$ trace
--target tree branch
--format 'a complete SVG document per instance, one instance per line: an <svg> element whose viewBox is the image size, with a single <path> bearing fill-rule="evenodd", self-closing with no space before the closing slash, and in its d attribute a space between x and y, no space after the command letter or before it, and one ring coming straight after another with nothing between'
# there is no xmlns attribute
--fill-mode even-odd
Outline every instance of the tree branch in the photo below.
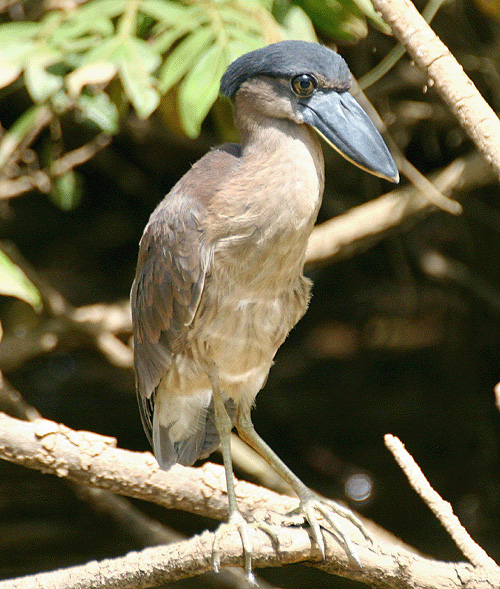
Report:
<svg viewBox="0 0 500 589"><path fill-rule="evenodd" d="M389 232L406 225L411 221L431 212L434 208L425 195L412 184L392 191L378 198L358 206L315 227L310 237L306 253L307 264L316 264L350 257L356 253L364 251L385 237ZM457 159L441 171L431 176L431 180L438 190L445 194L450 194L455 190L466 190L490 182L494 177L488 164L478 154L465 158Z"/></svg>
<svg viewBox="0 0 500 589"><path fill-rule="evenodd" d="M433 85L458 119L460 123L495 170L496 174L500 177L500 122L492 109L480 94L461 66L447 48L429 26L410 0L372 0L374 7L391 27L395 35L404 46L411 57L417 64L426 70Z"/></svg>
<svg viewBox="0 0 500 589"><path fill-rule="evenodd" d="M187 539L184 535L166 526L151 518L134 506L131 502L108 491L73 482L67 481L69 486L73 491L79 500L85 501L95 512L112 520L118 530L132 539L138 547L142 548L179 542ZM0 409L7 407L10 415L14 415L23 420L36 420L42 418L38 411L24 400L20 394L4 380L0 371ZM247 588L246 574L242 568L227 568L217 575L214 571L210 571L203 575L203 582L209 586L231 589ZM260 589L274 589L271 585L257 576L256 578Z"/></svg>
<svg viewBox="0 0 500 589"><path fill-rule="evenodd" d="M431 486L415 461L398 438L387 433L384 438L386 446L391 452L413 488L428 506L449 534L463 554L477 567L498 569L497 564L482 548L475 543L460 522L449 503L443 500L440 496Z"/></svg>
<svg viewBox="0 0 500 589"><path fill-rule="evenodd" d="M488 575L466 563L446 563L430 560L394 549L374 549L366 546L359 549L359 555L363 563L361 570L342 559L342 551L328 535L326 560L322 561L318 550L311 550L311 540L306 529L281 527L277 532L277 546L272 543L268 535L260 530L253 530L254 562L255 567L276 566L304 562L330 573L365 582L383 589L463 589L464 585L469 589L499 586L500 576L488 571ZM116 559L109 559L63 570L0 582L0 589L61 589L95 589L103 587L107 589L143 589L162 586L166 583L193 576L211 570L212 566L210 557L214 533L205 532L184 542L173 545L151 548ZM241 566L243 562L238 532L229 532L221 539L221 566Z"/></svg>
<svg viewBox="0 0 500 589"><path fill-rule="evenodd" d="M136 453L116 448L116 440L88 432L79 432L47 420L23 422L0 413L0 456L10 461L86 484L157 503L168 508L181 509L219 519L228 517L223 468L209 463L199 468L175 466L168 472L162 471L150 453ZM407 549L385 541L375 532L376 540L373 546L367 545L358 530L344 519L341 524L354 542L363 565L361 570L350 562L343 548L326 532L327 560L322 562L319 550L313 544L300 516L286 516L298 506L298 499L278 494L243 481L237 481L236 486L239 507L246 518L253 523L263 522L276 529L277 545L262 530L254 529L253 538L255 566L279 566L293 562L307 562L328 572L388 588L418 589L459 588L466 582L469 589L500 585L499 569L479 569L465 563L443 563L419 556ZM90 563L84 566L7 581L0 582L0 589L54 588L63 586L68 589L153 587L210 570L213 535L207 532L202 535L174 545L151 548L117 559ZM226 534L221 541L222 566L230 566L242 564L240 543L236 532Z"/></svg>

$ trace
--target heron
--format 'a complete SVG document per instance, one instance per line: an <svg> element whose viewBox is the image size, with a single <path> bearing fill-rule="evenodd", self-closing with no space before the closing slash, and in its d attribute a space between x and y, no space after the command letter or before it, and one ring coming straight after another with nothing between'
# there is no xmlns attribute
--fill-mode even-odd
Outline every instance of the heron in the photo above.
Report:
<svg viewBox="0 0 500 589"><path fill-rule="evenodd" d="M306 246L318 214L324 187L324 159L318 135L349 161L368 172L393 182L398 182L398 169L380 133L349 91L353 79L342 56L323 45L303 41L282 41L250 52L233 61L221 79L221 94L232 102L240 143L228 143L214 148L192 166L154 210L141 237L136 274L131 293L134 340L134 366L141 419L159 465L167 471L174 464L190 465L210 455L220 444L227 485L229 520L216 531L212 556L215 569L220 566L219 539L228 524L237 528L242 542L245 568L249 579L253 581L250 527L238 510L230 450L231 431L235 426L240 437L270 464L295 491L315 541L324 557L325 546L318 514L327 520L351 557L359 562L353 546L331 513L341 514L363 529L358 519L348 509L320 497L300 480L254 430L250 413L258 392L263 388L277 350L308 307L312 282L303 275Z"/></svg>

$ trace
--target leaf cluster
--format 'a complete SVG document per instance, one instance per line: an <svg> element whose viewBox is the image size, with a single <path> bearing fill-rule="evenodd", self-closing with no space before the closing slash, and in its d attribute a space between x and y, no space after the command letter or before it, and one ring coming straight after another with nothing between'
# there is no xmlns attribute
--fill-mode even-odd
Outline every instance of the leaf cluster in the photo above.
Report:
<svg viewBox="0 0 500 589"><path fill-rule="evenodd" d="M74 108L104 131L111 133L118 131L120 106L130 101L140 118L147 118L158 107L163 96L178 84L178 107L181 125L188 136L194 137L199 133L200 125L217 96L220 76L231 61L245 52L285 38L301 38L316 40L311 20L332 38L354 41L366 33L366 16L382 26L368 0L298 0L294 2L278 0L201 0L178 2L167 0L91 0L71 10L51 10L37 22L8 22L0 25L0 88L12 87L17 80L24 84L34 103L39 104L49 102L59 112ZM119 91L105 93L103 89L113 80L120 82Z"/></svg>

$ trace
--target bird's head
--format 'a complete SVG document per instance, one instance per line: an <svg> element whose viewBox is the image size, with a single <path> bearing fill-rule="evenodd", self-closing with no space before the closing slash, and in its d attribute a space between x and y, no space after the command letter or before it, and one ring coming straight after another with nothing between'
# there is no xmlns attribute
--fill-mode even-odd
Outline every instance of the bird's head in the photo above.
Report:
<svg viewBox="0 0 500 589"><path fill-rule="evenodd" d="M339 153L354 164L375 175L397 183L399 179L397 167L382 137L366 113L349 92L352 80L348 67L340 55L324 46L303 41L282 41L245 54L231 64L221 79L221 93L232 99L245 95L260 113L270 118L288 119L298 124L306 124L312 127Z"/></svg>

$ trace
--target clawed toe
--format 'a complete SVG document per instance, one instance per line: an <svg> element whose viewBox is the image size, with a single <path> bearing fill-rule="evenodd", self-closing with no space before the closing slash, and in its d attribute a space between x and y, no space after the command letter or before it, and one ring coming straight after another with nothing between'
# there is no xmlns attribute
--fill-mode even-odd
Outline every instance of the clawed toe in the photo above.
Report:
<svg viewBox="0 0 500 589"><path fill-rule="evenodd" d="M340 544L344 546L346 553L360 568L362 565L352 542L339 523L332 515L338 515L350 521L363 535L367 539L372 542L371 538L360 520L353 514L351 510L331 500L324 499L309 491L306 497L301 499L301 507L308 522L311 527L313 537L324 559L325 557L325 546L322 531L322 527L333 535ZM322 526L319 522L316 513L317 511L328 522L329 527Z"/></svg>
<svg viewBox="0 0 500 589"><path fill-rule="evenodd" d="M239 512L234 512L230 517L228 523L222 523L217 529L214 534L214 538L212 548L212 562L215 572L219 572L220 568L220 541L222 536L227 532L236 528L240 536L243 550L244 562L244 568L249 585L257 586L252 568L252 544L249 531L251 527Z"/></svg>

